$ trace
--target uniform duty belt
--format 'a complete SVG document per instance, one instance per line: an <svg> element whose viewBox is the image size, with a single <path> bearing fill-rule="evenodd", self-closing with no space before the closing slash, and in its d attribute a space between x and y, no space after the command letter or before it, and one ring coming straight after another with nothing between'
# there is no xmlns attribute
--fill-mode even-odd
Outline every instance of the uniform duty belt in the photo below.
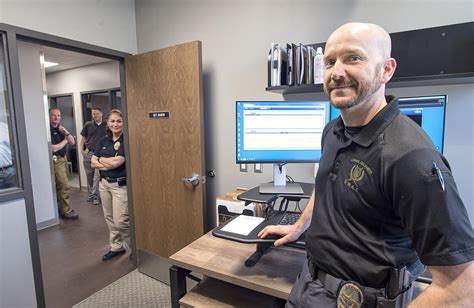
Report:
<svg viewBox="0 0 474 308"><path fill-rule="evenodd" d="M63 158L64 160L65 156L55 155L52 156L53 162L56 162L59 158Z"/></svg>
<svg viewBox="0 0 474 308"><path fill-rule="evenodd" d="M325 289L336 296L337 306L339 308L350 307L357 308L380 307L393 308L404 307L411 301L412 295L412 289L410 285L398 294L393 298L387 298L387 290L384 288L379 289L362 286L356 282L352 281L346 281L326 273L317 267L312 261L308 259L308 266L309 272L313 279L319 279L323 284Z"/></svg>
<svg viewBox="0 0 474 308"><path fill-rule="evenodd" d="M104 179L108 182L111 183L115 183L123 179L125 179L125 177L112 178L110 177L101 177Z"/></svg>

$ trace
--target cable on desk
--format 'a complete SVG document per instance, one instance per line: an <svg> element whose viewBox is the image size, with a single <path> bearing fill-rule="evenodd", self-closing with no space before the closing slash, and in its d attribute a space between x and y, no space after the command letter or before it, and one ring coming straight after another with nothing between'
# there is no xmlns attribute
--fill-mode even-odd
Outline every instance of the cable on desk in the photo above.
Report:
<svg viewBox="0 0 474 308"><path fill-rule="evenodd" d="M288 182L293 183L294 181L294 180L291 176L287 175L286 174L286 178Z"/></svg>

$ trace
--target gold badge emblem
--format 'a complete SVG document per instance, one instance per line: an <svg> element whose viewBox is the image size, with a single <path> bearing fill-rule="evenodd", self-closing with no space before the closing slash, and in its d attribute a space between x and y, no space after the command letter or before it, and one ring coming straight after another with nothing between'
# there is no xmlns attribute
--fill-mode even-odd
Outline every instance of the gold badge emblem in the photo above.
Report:
<svg viewBox="0 0 474 308"><path fill-rule="evenodd" d="M119 150L120 146L121 145L119 141L118 141L114 143L114 148L117 152Z"/></svg>
<svg viewBox="0 0 474 308"><path fill-rule="evenodd" d="M359 191L359 182L363 180L365 174L371 175L372 174L372 170L363 161L356 159L351 159L351 162L354 163L350 171L349 178L344 180L344 184L353 190L357 192Z"/></svg>
<svg viewBox="0 0 474 308"><path fill-rule="evenodd" d="M337 299L337 308L358 308L362 307L362 304L364 300L364 296L362 290L358 284L354 282L347 282L342 285L338 292Z"/></svg>

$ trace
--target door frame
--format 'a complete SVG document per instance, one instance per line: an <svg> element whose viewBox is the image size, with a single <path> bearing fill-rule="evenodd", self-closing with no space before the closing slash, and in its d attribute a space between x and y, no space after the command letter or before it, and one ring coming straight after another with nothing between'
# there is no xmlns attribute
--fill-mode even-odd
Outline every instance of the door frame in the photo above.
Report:
<svg viewBox="0 0 474 308"><path fill-rule="evenodd" d="M121 91L121 87L116 87L112 88L102 89L87 91L83 91L79 93L81 98L81 109L82 113L83 125L87 122L86 118L87 108L84 101L84 95L93 94L103 93L107 93L108 95L108 100L111 107L111 109L117 109L112 99L112 92ZM102 115L105 116L107 115Z"/></svg>
<svg viewBox="0 0 474 308"><path fill-rule="evenodd" d="M42 278L38 238L33 199L33 195L26 134L25 115L20 78L20 69L17 42L22 41L71 51L114 60L119 62L120 88L122 99L122 109L124 120L124 130L125 153L127 157L130 153L128 127L124 59L131 54L65 38L7 24L0 22L0 33L3 34L6 53L5 60L7 85L10 95L8 102L12 116L13 143L17 153L17 172L20 183L20 188L0 194L0 203L21 199L25 200L28 231L36 296L37 307L45 307L45 299ZM128 203L131 223L132 253L136 256L134 235L135 237L131 185L127 185L127 190L129 197ZM130 164L126 164L126 172L131 175ZM133 258L134 267L137 265L136 258ZM126 181L131 181L130 177Z"/></svg>

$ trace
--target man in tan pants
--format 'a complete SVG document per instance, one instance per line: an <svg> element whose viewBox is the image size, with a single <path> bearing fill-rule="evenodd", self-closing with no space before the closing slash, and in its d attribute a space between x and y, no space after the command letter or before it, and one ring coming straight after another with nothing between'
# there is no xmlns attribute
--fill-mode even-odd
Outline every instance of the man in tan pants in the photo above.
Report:
<svg viewBox="0 0 474 308"><path fill-rule="evenodd" d="M49 112L50 120L50 127L54 169L56 186L57 197L59 212L59 217L63 219L78 219L79 215L70 208L69 193L70 186L69 186L67 162L66 155L66 144L74 145L75 143L74 137L62 126L59 124L61 119L61 111L57 108L51 108Z"/></svg>

